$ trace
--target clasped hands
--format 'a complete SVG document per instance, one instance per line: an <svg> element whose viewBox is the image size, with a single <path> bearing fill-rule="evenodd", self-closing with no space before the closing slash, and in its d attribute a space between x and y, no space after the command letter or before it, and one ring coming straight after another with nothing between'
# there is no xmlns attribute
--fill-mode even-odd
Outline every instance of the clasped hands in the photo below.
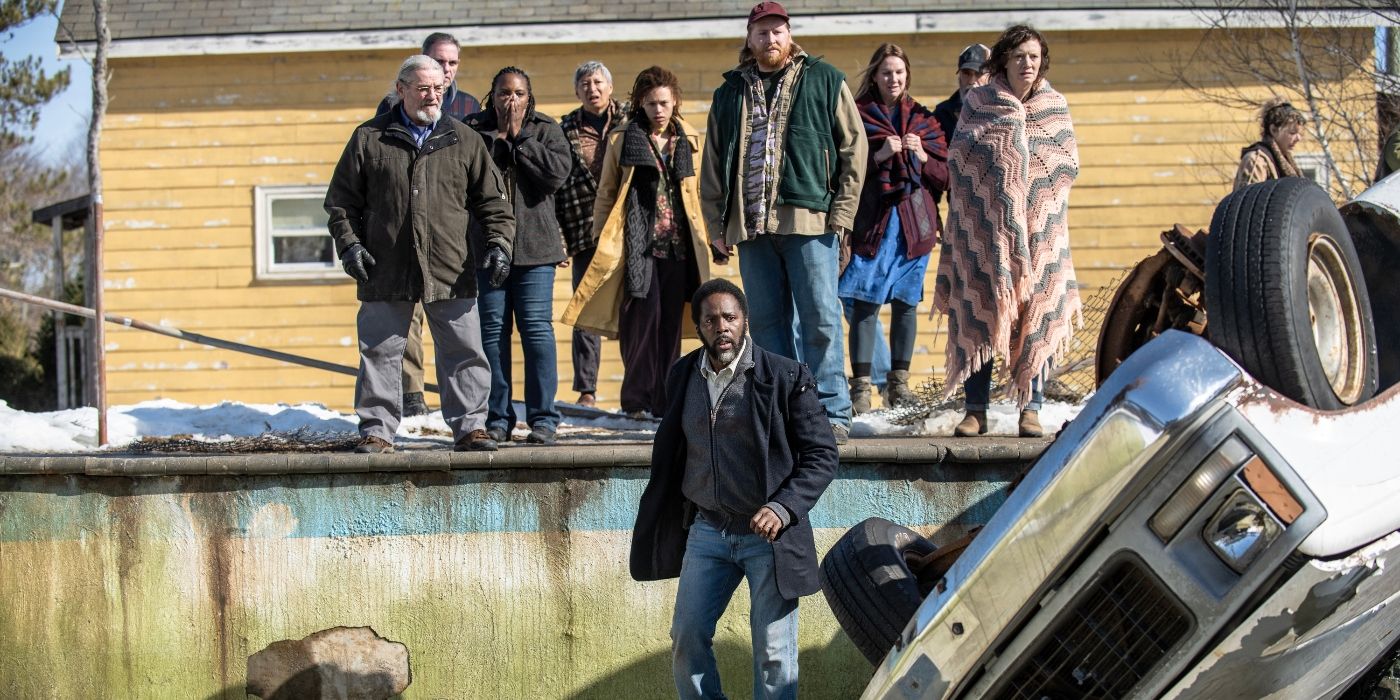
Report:
<svg viewBox="0 0 1400 700"><path fill-rule="evenodd" d="M912 152L921 163L926 162L928 157L922 146L922 139L916 134L910 133L900 137L887 137L879 150L875 154L876 162L882 162L899 153L906 151Z"/></svg>

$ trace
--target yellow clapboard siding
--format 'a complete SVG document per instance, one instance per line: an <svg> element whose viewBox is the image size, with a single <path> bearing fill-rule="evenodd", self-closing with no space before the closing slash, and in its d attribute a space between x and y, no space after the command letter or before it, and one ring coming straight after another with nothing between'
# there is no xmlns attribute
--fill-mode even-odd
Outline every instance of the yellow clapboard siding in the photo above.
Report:
<svg viewBox="0 0 1400 700"><path fill-rule="evenodd" d="M355 285L348 277L340 276L335 281L320 285L300 284L272 284L230 289L216 289L204 286L190 289L191 294L177 299L165 290L150 291L141 289L117 290L108 293L108 304L118 304L122 309L135 311L147 309L190 309L214 312L227 308L309 307L355 307ZM211 308L205 295L218 293L219 306Z"/></svg>
<svg viewBox="0 0 1400 700"><path fill-rule="evenodd" d="M333 161L326 164L306 164L300 165L278 164L214 167L191 167L156 169L136 168L131 169L107 168L104 162L104 182L114 182L111 187L104 185L104 191L128 189L140 192L148 188L169 189L185 186L192 187L249 187L248 194L251 203L251 187L258 185L326 185L335 166Z"/></svg>
<svg viewBox="0 0 1400 700"><path fill-rule="evenodd" d="M1071 207L1076 208L1083 206L1119 206L1129 202L1140 205L1213 206L1224 194L1216 183L1185 183L1172 187L1159 187L1136 185L1123 185L1116 183L1109 185L1088 186L1077 180L1071 191Z"/></svg>
<svg viewBox="0 0 1400 700"><path fill-rule="evenodd" d="M168 209L252 206L253 196L252 188L225 186L203 187L171 187L159 189L119 190L108 190L104 198L104 210L108 212L146 209Z"/></svg>
<svg viewBox="0 0 1400 700"><path fill-rule="evenodd" d="M105 167L117 169L149 168L238 166L326 164L334 165L353 129L346 129L344 136L335 143L309 145L278 142L253 146L222 146L185 149L175 148L125 150L105 149L102 161ZM332 144L339 148L327 148Z"/></svg>
<svg viewBox="0 0 1400 700"><path fill-rule="evenodd" d="M281 326L266 328L241 328L205 329L205 334L217 338L262 347L268 347L294 353L317 349L346 348L353 352L356 347L355 316L353 310L349 314L339 311L332 313L324 324L315 326ZM125 329L109 324L107 336L109 352L158 352L181 353L190 350L201 350L208 347L193 341L177 339L153 333L132 329Z"/></svg>
<svg viewBox="0 0 1400 700"><path fill-rule="evenodd" d="M357 123L319 122L311 124L267 124L232 126L219 125L213 128L189 129L177 129L157 127L124 129L103 136L103 150L140 150L200 148L246 146L267 146L273 144L344 144Z"/></svg>
<svg viewBox="0 0 1400 700"><path fill-rule="evenodd" d="M162 350L138 351L124 350L108 354L108 367L109 371L183 371L267 369L281 369L297 366L293 364L251 354L233 352L205 346L200 346L173 352ZM338 347L323 347L301 348L291 353L313 359L355 367L358 361L358 354L353 346L348 348Z"/></svg>
<svg viewBox="0 0 1400 700"><path fill-rule="evenodd" d="M105 249L108 253L131 250L166 250L235 247L241 246L248 247L253 244L250 230L246 227L211 227L191 228L131 229L124 231L124 235L107 235L104 241Z"/></svg>
<svg viewBox="0 0 1400 700"><path fill-rule="evenodd" d="M346 127L347 132L373 115L375 104L348 106L331 106L280 111L271 117L266 109L250 110L192 110L166 109L149 112L109 113L104 123L103 138L120 138L120 133L126 130L163 129L197 129L222 126L240 126L253 127L271 125L286 126L336 124Z"/></svg>
<svg viewBox="0 0 1400 700"><path fill-rule="evenodd" d="M177 267L191 269L225 268L245 264L252 260L253 250L249 244L241 247L202 248L175 250L133 250L111 251L106 256L105 264L108 271L113 274L150 270L165 270Z"/></svg>
<svg viewBox="0 0 1400 700"><path fill-rule="evenodd" d="M249 227L252 221L252 203L250 199L247 205L239 207L228 207L156 209L130 209L103 213L106 227L116 233L120 231L141 231L152 229L226 227L230 226Z"/></svg>
<svg viewBox="0 0 1400 700"><path fill-rule="evenodd" d="M161 314L159 319L143 319L149 322L168 325L218 336L216 331L233 328L273 328L281 326L313 326L327 323L326 319L349 318L349 328L353 331L353 320L357 305L344 306L312 306L249 308L223 308L204 310L171 309ZM113 313L121 313L120 308L115 306Z"/></svg>

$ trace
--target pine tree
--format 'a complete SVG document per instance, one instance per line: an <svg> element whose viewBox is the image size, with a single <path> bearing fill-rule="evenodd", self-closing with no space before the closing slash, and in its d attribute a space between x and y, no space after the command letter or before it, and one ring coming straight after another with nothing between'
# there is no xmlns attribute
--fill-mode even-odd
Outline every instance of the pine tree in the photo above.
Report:
<svg viewBox="0 0 1400 700"><path fill-rule="evenodd" d="M40 109L49 100L68 86L70 75L67 67L52 74L46 74L38 58L32 56L17 60L9 60L0 51L0 148L12 148L30 141L28 132L38 125ZM13 30L39 16L54 13L56 0L0 0L0 36L9 37Z"/></svg>

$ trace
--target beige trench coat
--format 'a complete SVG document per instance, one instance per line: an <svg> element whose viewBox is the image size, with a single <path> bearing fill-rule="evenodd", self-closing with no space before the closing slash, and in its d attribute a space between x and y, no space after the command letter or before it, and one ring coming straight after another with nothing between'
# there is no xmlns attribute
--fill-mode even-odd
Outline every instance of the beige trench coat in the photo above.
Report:
<svg viewBox="0 0 1400 700"><path fill-rule="evenodd" d="M562 323L609 338L617 338L619 331L621 306L625 296L623 266L625 261L624 240L625 204L634 167L620 165L621 141L628 122L624 122L608 134L608 145L594 206L594 237L598 243L591 264L560 319ZM698 277L701 283L711 279L710 252L701 213L698 185L702 156L700 137L693 127L682 118L677 117L681 135L690 142L696 175L681 181L681 196L694 250L691 261L698 266ZM696 337L691 324L682 323L683 337ZM689 303L682 313L689 315Z"/></svg>

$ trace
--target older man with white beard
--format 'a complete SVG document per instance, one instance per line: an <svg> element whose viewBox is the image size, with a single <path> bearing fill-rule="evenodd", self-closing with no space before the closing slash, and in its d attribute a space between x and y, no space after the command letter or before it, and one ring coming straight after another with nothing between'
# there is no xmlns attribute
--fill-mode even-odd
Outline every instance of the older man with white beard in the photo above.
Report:
<svg viewBox="0 0 1400 700"><path fill-rule="evenodd" d="M356 452L391 452L402 413L402 359L415 305L422 303L434 339L443 417L452 429L458 450L496 450L485 428L491 369L483 351L477 302L477 276L467 236L480 235L484 240L483 268L492 271L490 282L499 286L508 275L516 222L499 174L481 139L458 119L443 118L444 71L435 59L418 54L403 62L394 84L399 106L356 127L334 171L325 201L330 230L345 271L357 281L360 368L354 395L361 436Z"/></svg>
<svg viewBox="0 0 1400 700"><path fill-rule="evenodd" d="M733 247L738 247L740 273L751 303L751 336L764 349L808 363L816 380L818 396L839 444L849 435L851 406L845 372L842 306L837 294L840 237L851 233L866 167L867 145L859 113L841 71L802 50L791 38L788 13L778 2L760 2L749 13L747 38L737 67L724 74L724 83L715 91L709 115L701 179L701 202L716 264L725 264ZM794 310L801 336L794 332Z"/></svg>

